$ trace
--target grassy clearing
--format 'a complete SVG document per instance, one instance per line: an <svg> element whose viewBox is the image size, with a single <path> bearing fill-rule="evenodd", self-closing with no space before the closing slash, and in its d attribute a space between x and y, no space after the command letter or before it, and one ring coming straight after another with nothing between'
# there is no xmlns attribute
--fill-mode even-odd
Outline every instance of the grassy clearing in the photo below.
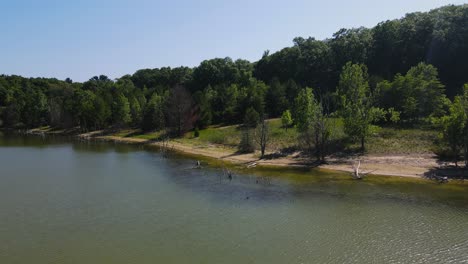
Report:
<svg viewBox="0 0 468 264"><path fill-rule="evenodd" d="M401 129L384 127L377 130L367 141L367 153L379 155L414 154L431 154L434 142L437 138L437 132L432 130L412 129ZM210 127L206 129L200 130L200 135L197 139L193 137L193 132L187 133L181 141L188 144L194 144L198 145L209 144L223 145L227 147L237 147L240 141L240 136L241 132L238 126L229 126L227 127ZM297 149L299 147L298 138L298 133L296 128L291 128L285 129L281 127L281 121L278 119L272 119L268 121L270 126L270 143L268 147L268 151L277 151L289 148ZM340 119L332 119L332 139L336 141L347 142L343 127L343 121ZM345 144L343 151L351 151L359 149L359 144L349 142Z"/></svg>
<svg viewBox="0 0 468 264"><path fill-rule="evenodd" d="M235 147L239 144L240 140L240 134L241 132L239 126L233 126L217 127L209 127L200 131L200 134L198 138L194 138L193 132L187 132L184 136L180 141L191 144L200 144L198 145L206 144L210 144L223 145L229 147Z"/></svg>
<svg viewBox="0 0 468 264"><path fill-rule="evenodd" d="M145 133L140 130L122 130L112 135L114 136L126 138L126 137L150 140L156 140L160 138L162 134L162 132L153 132Z"/></svg>
<svg viewBox="0 0 468 264"><path fill-rule="evenodd" d="M202 145L212 144L217 145L222 145L228 147L235 148L240 144L241 126L233 125L235 126L215 127L209 127L200 131L200 134L198 138L194 138L193 132L186 133L184 137L178 141L189 144ZM268 147L269 152L297 146L297 132L295 128L291 128L285 129L281 127L281 121L278 119L272 119L268 121L270 128L270 143Z"/></svg>
<svg viewBox="0 0 468 264"><path fill-rule="evenodd" d="M373 154L384 154L388 155L395 154L429 154L433 153L431 149L433 149L434 142L437 138L437 132L432 130L410 129L381 128L378 132L371 136L368 141L367 148L368 153Z"/></svg>
<svg viewBox="0 0 468 264"><path fill-rule="evenodd" d="M373 135L369 137L366 143L366 154L383 155L422 154L432 154L434 142L437 138L437 132L432 130L412 129L401 129L384 127L378 129ZM175 140L184 144L202 147L204 146L215 145L227 148L237 148L240 141L241 129L238 125L221 127L215 126L200 130L200 136L195 139L193 131L187 133L181 138ZM275 152L287 149L292 150L301 148L298 142L298 133L296 128L282 128L280 119L269 119L270 133L270 141L266 151ZM359 149L360 145L356 143L349 142L344 132L342 119L330 119L332 126L332 140L345 144L337 149L338 152L355 152ZM162 134L162 132L156 132L144 133L139 130L122 130L115 134L115 136L136 138L150 140L157 140Z"/></svg>

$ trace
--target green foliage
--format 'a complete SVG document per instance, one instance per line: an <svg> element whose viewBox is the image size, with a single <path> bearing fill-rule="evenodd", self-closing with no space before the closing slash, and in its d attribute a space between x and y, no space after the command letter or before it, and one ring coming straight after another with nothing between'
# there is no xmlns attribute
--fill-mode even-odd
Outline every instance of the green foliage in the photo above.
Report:
<svg viewBox="0 0 468 264"><path fill-rule="evenodd" d="M130 107L130 111L132 123L132 125L136 126L140 125L140 124L142 120L142 108L140 102L134 96L132 97L131 97L129 101Z"/></svg>
<svg viewBox="0 0 468 264"><path fill-rule="evenodd" d="M88 90L76 90L73 96L73 100L74 104L73 108L75 117L78 121L80 126L84 129L88 130L91 129L95 129L96 127L95 103L96 97L94 93Z"/></svg>
<svg viewBox="0 0 468 264"><path fill-rule="evenodd" d="M387 110L388 120L389 121L394 124L398 123L400 120L400 112L395 110L393 107L392 107Z"/></svg>
<svg viewBox="0 0 468 264"><path fill-rule="evenodd" d="M381 109L373 107L373 99L369 89L367 67L361 64L353 64L350 62L345 65L341 74L338 90L338 94L341 99L341 111L344 118L344 126L345 132L352 140L360 140L362 149L365 149L365 140L372 132L372 123L378 120L382 117L383 113Z"/></svg>
<svg viewBox="0 0 468 264"><path fill-rule="evenodd" d="M146 106L143 114L142 127L143 131L160 130L165 127L164 104L164 98L158 94L154 93L149 101Z"/></svg>
<svg viewBox="0 0 468 264"><path fill-rule="evenodd" d="M192 84L195 90L199 90L203 89L209 85L215 86L220 85L237 83L235 84L246 85L251 77L252 71L252 65L248 61L242 60L238 60L234 62L231 58L227 57L225 58L217 58L203 61L193 72L193 80Z"/></svg>
<svg viewBox="0 0 468 264"><path fill-rule="evenodd" d="M459 93L459 89L466 81L466 70L468 66L468 9L467 5L441 7L426 13L409 13L404 18L385 21L370 29L365 28L341 29L325 41L318 41L312 38L307 39L295 38L291 47L287 47L275 53L266 53L255 65L254 76L268 83L276 77L282 82L292 79L301 86L307 86L316 87L319 97L323 98L328 92L333 93L338 81L340 71L347 62L369 65L369 72L372 76L383 79L390 80L398 73L405 73L413 66L421 62L427 62L440 69L441 81L447 85L447 94L450 99Z"/></svg>
<svg viewBox="0 0 468 264"><path fill-rule="evenodd" d="M307 150L310 151L314 149L317 160L324 161L327 153L327 147L331 133L331 124L324 112L322 104L315 99L313 92L311 88L306 88L299 92L298 96L295 103L296 104L295 117L297 129L300 134L299 139L301 145L306 146Z"/></svg>
<svg viewBox="0 0 468 264"><path fill-rule="evenodd" d="M113 123L118 125L120 126L129 124L131 121L131 113L130 104L127 98L122 94L117 94L114 99L113 101L112 114Z"/></svg>
<svg viewBox="0 0 468 264"><path fill-rule="evenodd" d="M198 106L198 116L197 125L201 127L202 128L209 126L212 122L213 118L213 113L212 106L211 106L214 95L213 91L210 85L203 91L198 91L194 94L194 98L195 102Z"/></svg>
<svg viewBox="0 0 468 264"><path fill-rule="evenodd" d="M448 145L454 161L456 165L460 155L460 152L463 147L464 142L467 123L467 117L462 100L462 98L457 96L450 107L450 113L448 116L444 116L441 121L443 126L443 130L442 137L444 143Z"/></svg>
<svg viewBox="0 0 468 264"><path fill-rule="evenodd" d="M241 134L241 139L238 147L238 151L241 153L251 153L255 151L255 146L252 133L252 130L248 128L244 129L242 129Z"/></svg>
<svg viewBox="0 0 468 264"><path fill-rule="evenodd" d="M346 29L341 29L333 35L333 37L330 42L330 45L334 54L335 62L339 65L344 65L351 60L354 63L366 63L370 55L372 47L372 31L369 29L361 27L362 28Z"/></svg>
<svg viewBox="0 0 468 264"><path fill-rule="evenodd" d="M468 83L464 85L463 94L460 98L461 104L462 102L464 112L467 119L465 123L463 147L464 152L463 150L465 165L465 167L468 167Z"/></svg>
<svg viewBox="0 0 468 264"><path fill-rule="evenodd" d="M193 102L191 96L185 87L179 85L172 88L169 93L166 104L166 109L168 124L172 134L176 136L181 136L187 131L192 129L194 124L193 111Z"/></svg>
<svg viewBox="0 0 468 264"><path fill-rule="evenodd" d="M300 91L295 101L294 117L294 121L299 132L307 129L311 122L311 118L315 110L315 106L314 102L315 98L313 92L311 88L305 88Z"/></svg>
<svg viewBox="0 0 468 264"><path fill-rule="evenodd" d="M282 127L286 129L292 126L293 125L293 121L291 113L289 109L287 110L286 110L282 113L281 118Z"/></svg>
<svg viewBox="0 0 468 264"><path fill-rule="evenodd" d="M456 165L461 154L463 154L465 162L465 165L468 165L467 161L468 147L468 85L464 85L464 94L456 96L450 106L449 115L442 117L439 121L442 127L442 132L440 137L444 146L448 147L448 151L441 151L444 153L448 153L452 158Z"/></svg>
<svg viewBox="0 0 468 264"><path fill-rule="evenodd" d="M97 96L94 101L95 121L94 120L95 126L95 128L104 128L107 126L112 114L109 106L103 98Z"/></svg>
<svg viewBox="0 0 468 264"><path fill-rule="evenodd" d="M259 113L253 108L251 107L247 109L244 119L244 126L245 126L249 128L255 128L259 122L260 118Z"/></svg>
<svg viewBox="0 0 468 264"><path fill-rule="evenodd" d="M280 114L288 108L288 100L286 96L285 89L285 87L280 83L278 79L275 78L271 83L266 95L266 100L267 110L271 117L276 117L280 116Z"/></svg>
<svg viewBox="0 0 468 264"><path fill-rule="evenodd" d="M24 107L22 113L22 118L24 122L27 127L35 127L47 124L46 118L48 113L48 105L47 98L42 91L38 90L32 90L28 91L27 90Z"/></svg>
<svg viewBox="0 0 468 264"><path fill-rule="evenodd" d="M447 107L448 101L445 95L445 86L439 81L437 69L431 65L420 63L416 66L411 68L405 76L397 74L392 82L384 81L377 85L378 97L378 105L384 108L392 108L401 113L401 117L405 120L414 121L431 117L440 117L444 115Z"/></svg>
<svg viewBox="0 0 468 264"><path fill-rule="evenodd" d="M224 93L221 93L223 105L224 105L224 111L223 116L225 120L227 123L231 120L235 119L238 114L238 110L237 106L239 94L239 88L236 84L232 84L224 90L223 89Z"/></svg>
<svg viewBox="0 0 468 264"><path fill-rule="evenodd" d="M262 82L258 81L254 79L251 79L249 84L247 87L243 87L239 90L238 103L237 107L239 112L244 118L247 109L252 108L261 116L266 116L265 109L265 102L266 92L269 88Z"/></svg>

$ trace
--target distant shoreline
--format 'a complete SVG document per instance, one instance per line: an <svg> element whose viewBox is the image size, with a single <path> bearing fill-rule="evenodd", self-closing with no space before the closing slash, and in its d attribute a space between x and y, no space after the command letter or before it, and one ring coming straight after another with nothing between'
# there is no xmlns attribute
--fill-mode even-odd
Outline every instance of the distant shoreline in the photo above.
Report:
<svg viewBox="0 0 468 264"><path fill-rule="evenodd" d="M438 168L437 159L432 155L427 154L423 155L413 155L409 154L403 155L366 155L358 157L329 157L326 164L322 164L318 165L311 162L309 158L300 157L299 155L292 155L285 157L259 160L259 153L245 154L238 154L234 148L221 145L209 144L205 146L200 146L183 143L175 139L171 139L166 143L166 147L181 153L193 156L200 156L234 164L240 166L246 166L253 164L260 167L287 168L317 168L332 171L349 173L353 172L353 165L357 160L361 160L361 171L364 173L370 173L375 176L385 176L400 177L418 179L425 179L424 175L434 169ZM113 131L101 130L84 133L81 133L76 130L46 130L40 129L23 130L22 133L40 135L66 135L75 137L84 140L91 140L106 141L130 144L139 144L154 147L162 148L163 144L160 142L141 138L117 136L118 130Z"/></svg>

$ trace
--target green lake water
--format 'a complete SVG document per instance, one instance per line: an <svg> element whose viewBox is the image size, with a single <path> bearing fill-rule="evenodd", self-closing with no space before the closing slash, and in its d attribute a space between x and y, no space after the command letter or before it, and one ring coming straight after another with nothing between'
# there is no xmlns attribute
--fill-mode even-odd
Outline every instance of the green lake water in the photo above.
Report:
<svg viewBox="0 0 468 264"><path fill-rule="evenodd" d="M468 263L468 202L459 189L453 190L430 183L430 187L422 187L429 183L389 183L343 180L316 180L328 177L326 172L313 171L298 177L282 171L262 172L260 177L249 171L235 173L232 180L224 176L221 169L210 166L200 170L192 169L195 160L176 156L164 160L159 153L145 150L141 147L34 137L0 136L0 263L260 263Z"/></svg>

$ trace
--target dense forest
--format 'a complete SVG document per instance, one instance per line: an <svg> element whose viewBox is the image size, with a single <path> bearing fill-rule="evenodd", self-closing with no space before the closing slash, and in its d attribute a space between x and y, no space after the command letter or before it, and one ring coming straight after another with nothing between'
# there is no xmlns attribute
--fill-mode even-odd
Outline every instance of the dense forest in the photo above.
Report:
<svg viewBox="0 0 468 264"><path fill-rule="evenodd" d="M468 56L468 5L447 6L424 13L411 13L400 19L382 22L373 28L341 29L328 39L322 40L298 37L293 40L293 45L271 54L267 50L258 62L217 58L204 61L197 67L143 69L114 81L103 75L94 77L83 83L77 83L69 79L24 78L19 76L0 76L0 119L2 127L31 128L46 125L63 128L78 127L84 131L108 128L135 127L147 131L166 129L176 136L192 129L217 124L259 123L265 117L271 118L282 117L286 125L296 125L319 159L323 156L329 128L326 119L333 117L343 118L347 134L365 147L365 139L375 125L432 127L439 130L447 148L454 155L467 157L468 111Z"/></svg>

